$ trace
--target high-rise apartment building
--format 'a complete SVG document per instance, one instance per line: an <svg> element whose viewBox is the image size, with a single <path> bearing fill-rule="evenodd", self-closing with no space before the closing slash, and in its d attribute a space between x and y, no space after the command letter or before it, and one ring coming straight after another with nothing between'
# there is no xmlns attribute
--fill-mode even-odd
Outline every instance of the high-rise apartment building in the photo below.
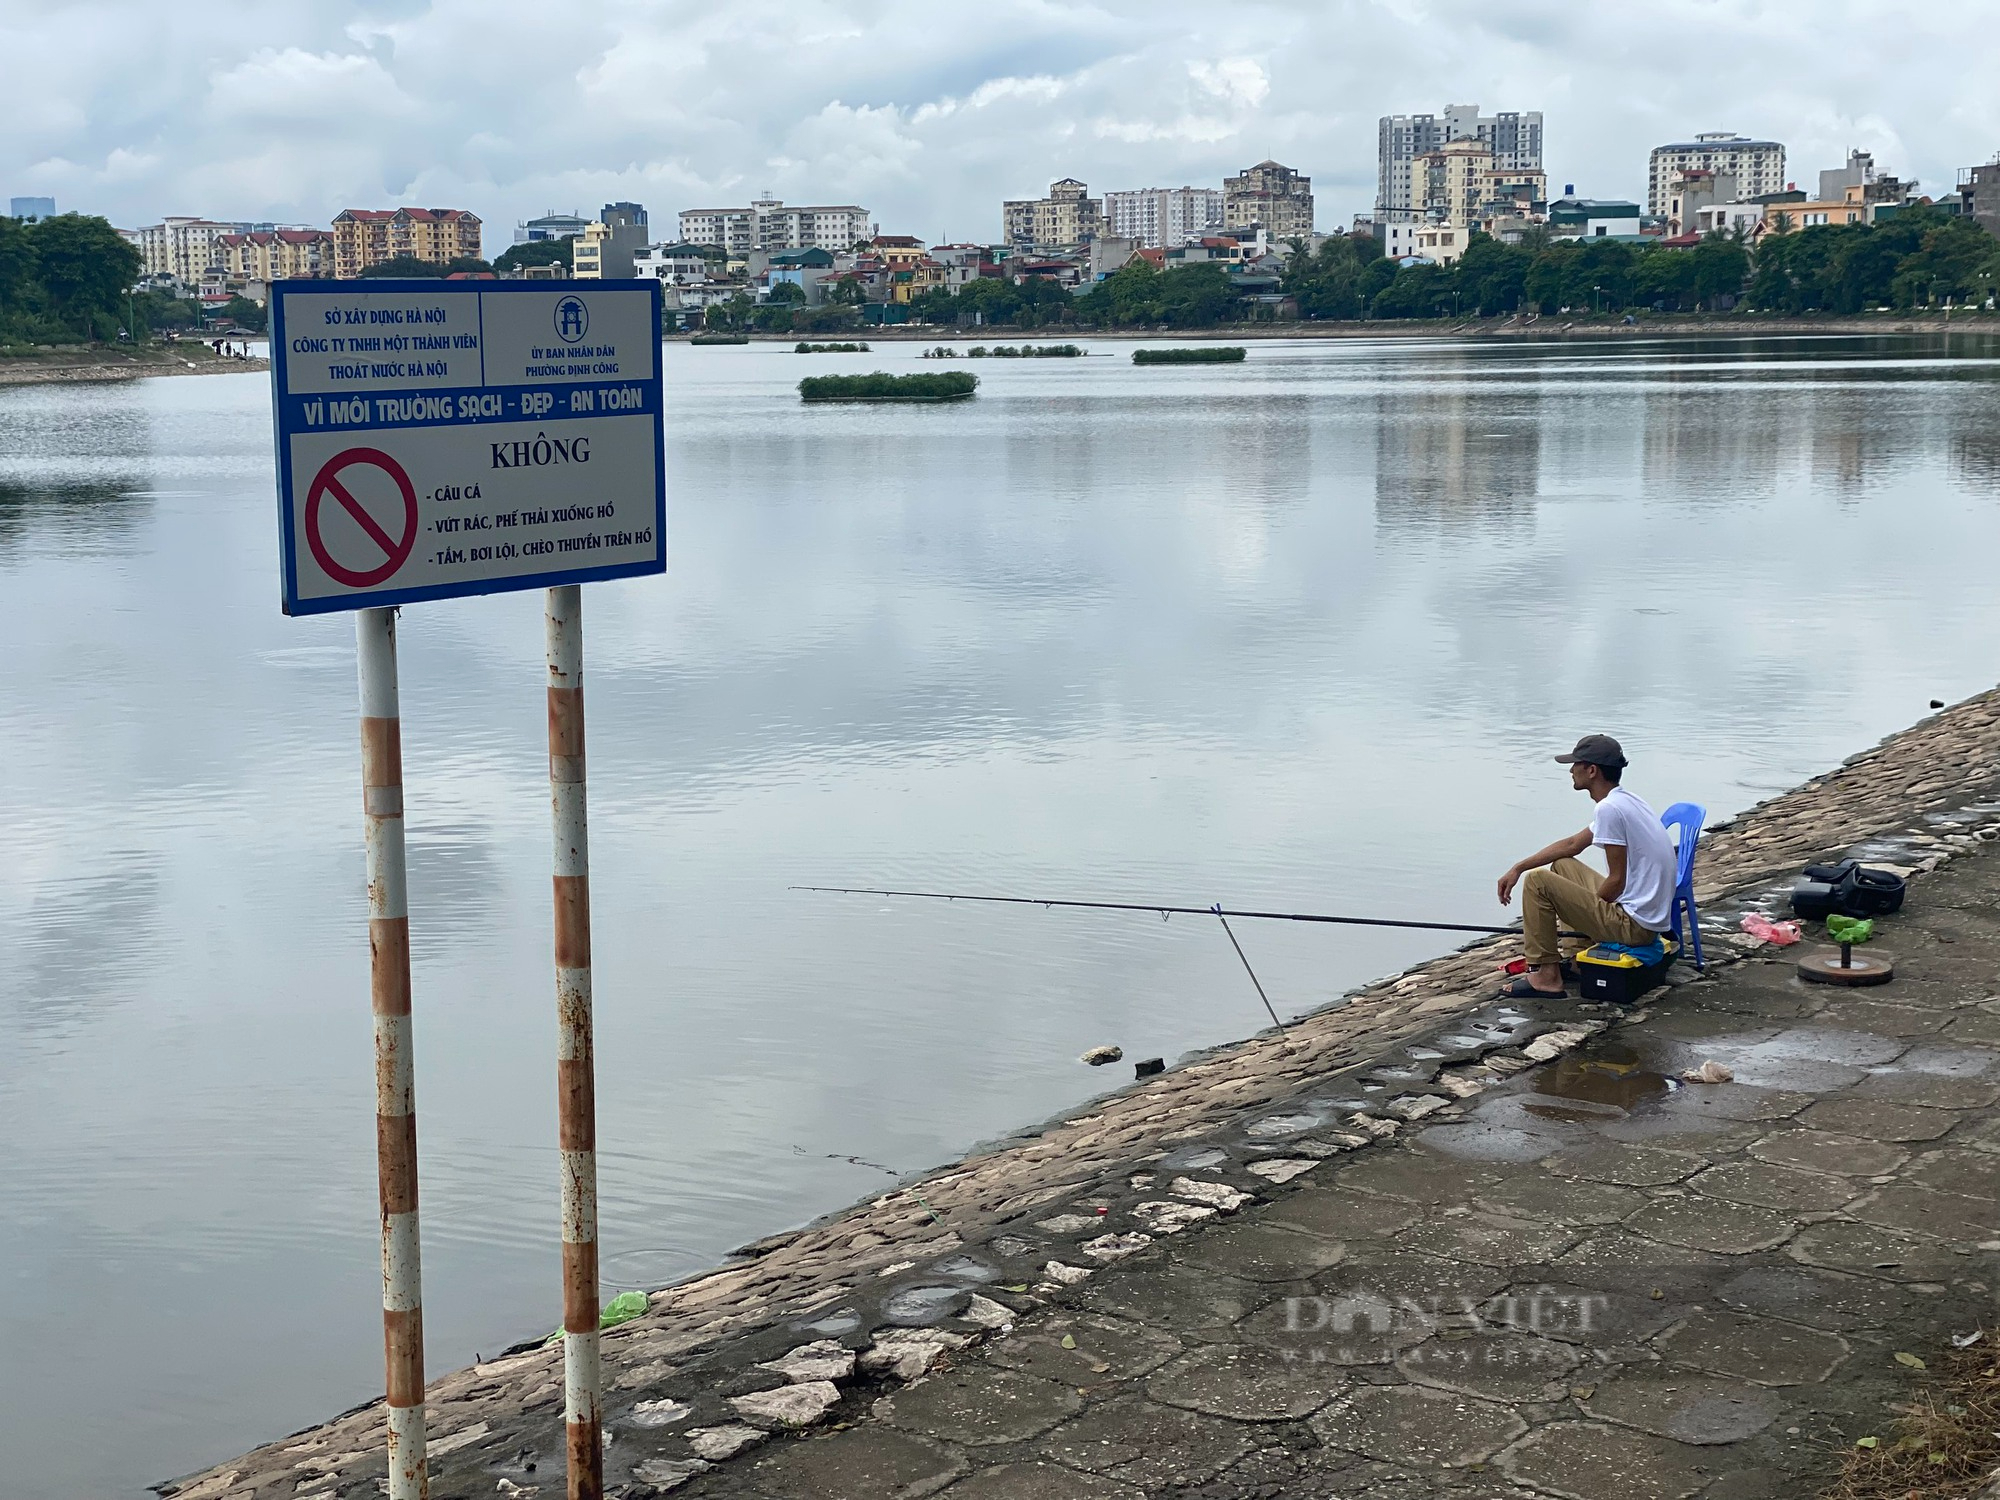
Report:
<svg viewBox="0 0 2000 1500"><path fill-rule="evenodd" d="M1052 183L1046 197L1033 200L1008 200L1003 203L1003 241L1016 249L1051 248L1076 245L1095 238L1106 230L1103 202L1089 197L1086 183L1066 178Z"/></svg>
<svg viewBox="0 0 2000 1500"><path fill-rule="evenodd" d="M1104 198L1104 215L1109 236L1135 240L1145 248L1175 248L1203 237L1222 233L1225 226L1225 195L1221 190L1187 187L1107 192Z"/></svg>
<svg viewBox="0 0 2000 1500"><path fill-rule="evenodd" d="M56 200L50 196L18 196L10 199L9 217L26 221L38 221L56 217Z"/></svg>
<svg viewBox="0 0 2000 1500"><path fill-rule="evenodd" d="M1421 205L1410 201L1411 166L1415 159L1437 150L1454 140L1469 139L1485 145L1493 154L1493 170L1500 173L1540 172L1543 168L1543 115L1539 111L1481 114L1477 104L1451 105L1441 114L1381 116L1378 123L1378 191L1375 216L1379 222L1409 222L1420 215Z"/></svg>
<svg viewBox="0 0 2000 1500"><path fill-rule="evenodd" d="M873 238L877 229L864 208L854 205L787 207L781 200L766 197L745 207L684 210L678 215L681 242L722 247L732 255L746 255L755 251L820 248L839 253Z"/></svg>
<svg viewBox="0 0 2000 1500"><path fill-rule="evenodd" d="M1225 233L1253 225L1263 225L1270 242L1276 244L1313 234L1314 209L1310 178L1269 159L1224 180L1224 213Z"/></svg>
<svg viewBox="0 0 2000 1500"><path fill-rule="evenodd" d="M339 279L354 278L370 266L403 256L434 264L448 264L455 260L481 257L481 221L467 210L404 207L394 210L347 209L335 216L332 227L334 276Z"/></svg>
<svg viewBox="0 0 2000 1500"><path fill-rule="evenodd" d="M218 263L229 277L266 282L293 279L317 279L330 274L332 262L332 236L328 231L315 229L277 229L220 236L221 258Z"/></svg>
<svg viewBox="0 0 2000 1500"><path fill-rule="evenodd" d="M1524 213L1546 199L1546 179L1540 169L1504 168L1497 165L1492 149L1475 138L1461 137L1418 157L1411 163L1407 197L1414 210L1410 220L1385 219L1383 223L1426 222L1467 227L1482 224L1492 215Z"/></svg>
<svg viewBox="0 0 2000 1500"><path fill-rule="evenodd" d="M1655 148L1650 155L1648 213L1666 214L1676 177L1695 169L1734 177L1740 199L1746 200L1785 189L1785 148L1781 143L1753 140L1731 132L1698 133L1692 142L1672 143Z"/></svg>
<svg viewBox="0 0 2000 1500"><path fill-rule="evenodd" d="M145 275L170 277L188 287L198 286L205 272L226 262L223 238L247 232L251 227L245 223L213 221L191 216L172 216L157 224L132 231L128 236L141 253Z"/></svg>

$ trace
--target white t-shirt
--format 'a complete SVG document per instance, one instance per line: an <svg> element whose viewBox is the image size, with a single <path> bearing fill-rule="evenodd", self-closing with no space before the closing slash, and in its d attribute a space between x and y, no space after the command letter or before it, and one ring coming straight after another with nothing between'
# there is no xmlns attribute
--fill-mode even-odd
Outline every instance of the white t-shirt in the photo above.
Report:
<svg viewBox="0 0 2000 1500"><path fill-rule="evenodd" d="M1665 932L1671 925L1672 900L1676 883L1677 857L1671 837L1655 813L1643 800L1619 785L1598 803L1591 827L1594 844L1601 846L1618 845L1626 847L1625 887L1617 902L1637 923L1654 932Z"/></svg>

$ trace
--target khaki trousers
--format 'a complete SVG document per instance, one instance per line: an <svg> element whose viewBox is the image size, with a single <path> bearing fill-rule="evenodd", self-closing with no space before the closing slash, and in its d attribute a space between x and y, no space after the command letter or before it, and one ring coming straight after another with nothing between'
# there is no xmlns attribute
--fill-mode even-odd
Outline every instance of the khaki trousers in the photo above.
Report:
<svg viewBox="0 0 2000 1500"><path fill-rule="evenodd" d="M1596 893L1605 876L1575 858L1566 858L1528 872L1520 882L1526 959L1531 966L1559 963L1558 932L1563 925L1594 940L1634 946L1644 946L1660 935L1640 925L1623 907L1600 900Z"/></svg>

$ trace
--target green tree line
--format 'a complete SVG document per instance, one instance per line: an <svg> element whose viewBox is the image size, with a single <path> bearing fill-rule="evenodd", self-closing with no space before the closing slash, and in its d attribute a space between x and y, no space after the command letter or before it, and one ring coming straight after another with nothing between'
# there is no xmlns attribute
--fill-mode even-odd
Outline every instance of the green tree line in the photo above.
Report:
<svg viewBox="0 0 2000 1500"><path fill-rule="evenodd" d="M1465 253L1450 267L1421 263L1405 266L1382 258L1371 236L1333 236L1310 255L1297 245L1282 280L1304 318L1448 318L1538 312L1715 311L1740 303L1767 313L1855 313L1884 306L1902 310L1983 302L2000 291L2000 241L1976 223L1921 204L1875 225L1814 226L1765 236L1753 249L1746 239L1716 233L1688 247L1594 239L1554 240L1543 235L1513 246L1476 233Z"/></svg>
<svg viewBox="0 0 2000 1500"><path fill-rule="evenodd" d="M165 327L192 313L171 311L172 298L134 299L129 292L143 268L140 253L102 218L65 214L34 222L0 217L0 342L15 344L54 344L113 339L134 318L146 326L146 313L168 317Z"/></svg>

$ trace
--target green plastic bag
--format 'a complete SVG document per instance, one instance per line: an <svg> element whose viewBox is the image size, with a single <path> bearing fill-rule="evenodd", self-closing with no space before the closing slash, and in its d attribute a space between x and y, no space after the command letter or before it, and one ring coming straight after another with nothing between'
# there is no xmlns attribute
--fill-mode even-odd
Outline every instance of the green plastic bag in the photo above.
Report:
<svg viewBox="0 0 2000 1500"><path fill-rule="evenodd" d="M620 1294L602 1307L600 1315L600 1332L633 1320L645 1313L650 1305L648 1295L641 1291L628 1291ZM544 1347L561 1343L565 1331L557 1328L544 1342Z"/></svg>
<svg viewBox="0 0 2000 1500"><path fill-rule="evenodd" d="M1838 914L1831 914L1825 919L1828 936L1838 943L1859 944L1868 941L1873 934L1873 919L1857 919Z"/></svg>
<svg viewBox="0 0 2000 1500"><path fill-rule="evenodd" d="M600 1319L600 1329L609 1329L634 1319L646 1312L649 1306L649 1298L645 1292L633 1290L621 1293L602 1308Z"/></svg>

